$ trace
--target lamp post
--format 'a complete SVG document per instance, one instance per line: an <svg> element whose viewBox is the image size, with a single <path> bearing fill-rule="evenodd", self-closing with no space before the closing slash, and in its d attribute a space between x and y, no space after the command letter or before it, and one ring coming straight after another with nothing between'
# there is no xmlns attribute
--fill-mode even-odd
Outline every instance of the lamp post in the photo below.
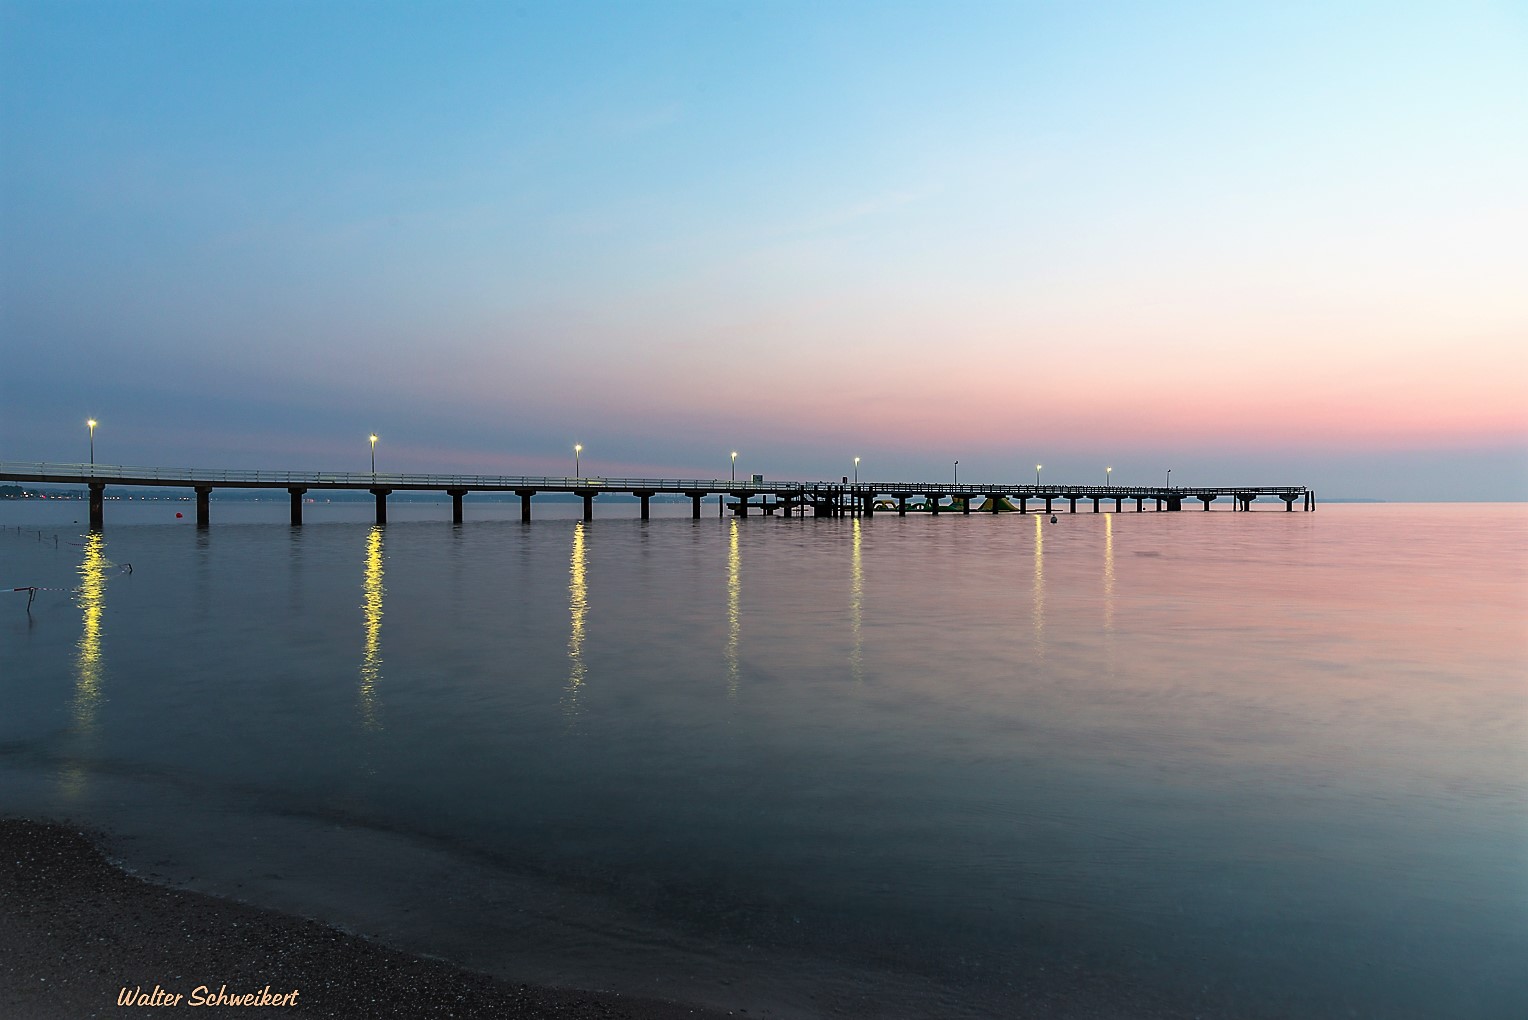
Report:
<svg viewBox="0 0 1528 1020"><path fill-rule="evenodd" d="M375 433L369 435L371 462L371 474L376 475L375 458L375 447L379 437Z"/></svg>
<svg viewBox="0 0 1528 1020"><path fill-rule="evenodd" d="M1170 490L1171 484L1170 478L1172 469L1167 469L1167 486Z"/></svg>
<svg viewBox="0 0 1528 1020"><path fill-rule="evenodd" d="M582 444L575 444L574 448L575 454L575 479L581 477L581 463L580 463Z"/></svg>
<svg viewBox="0 0 1528 1020"><path fill-rule="evenodd" d="M1112 466L1106 468L1106 482L1105 486L1106 488L1110 486L1110 475L1112 472Z"/></svg>
<svg viewBox="0 0 1528 1020"><path fill-rule="evenodd" d="M958 468L959 462L957 459L954 463L954 484L958 487Z"/></svg>
<svg viewBox="0 0 1528 1020"><path fill-rule="evenodd" d="M731 451L730 476L730 480L735 484L735 464L738 453L737 451Z"/></svg>
<svg viewBox="0 0 1528 1020"><path fill-rule="evenodd" d="M1036 487L1039 488L1040 486L1040 473L1043 466L1036 464Z"/></svg>
<svg viewBox="0 0 1528 1020"><path fill-rule="evenodd" d="M854 481L857 486L857 469L861 459L860 457L854 457Z"/></svg>
<svg viewBox="0 0 1528 1020"><path fill-rule="evenodd" d="M93 448L93 435L94 429L97 424L95 419L88 419L87 424L89 431L89 437L90 463L92 467L94 463Z"/></svg>

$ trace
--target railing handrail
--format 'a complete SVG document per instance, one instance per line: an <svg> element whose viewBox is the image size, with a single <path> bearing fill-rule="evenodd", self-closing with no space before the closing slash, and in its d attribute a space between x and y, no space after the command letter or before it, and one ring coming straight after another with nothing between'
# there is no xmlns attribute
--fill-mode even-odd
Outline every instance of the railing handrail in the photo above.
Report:
<svg viewBox="0 0 1528 1020"><path fill-rule="evenodd" d="M178 487L200 483L220 486L370 488L396 487L495 490L585 490L735 493L855 492L864 495L1017 496L1029 498L1140 497L1155 495L1183 497L1231 494L1245 495L1306 493L1305 485L1274 486L1090 485L1008 483L861 482L731 479L666 479L589 476L450 475L410 473L301 471L140 467L119 465L0 461L0 476L13 476L17 480L77 484L99 481Z"/></svg>

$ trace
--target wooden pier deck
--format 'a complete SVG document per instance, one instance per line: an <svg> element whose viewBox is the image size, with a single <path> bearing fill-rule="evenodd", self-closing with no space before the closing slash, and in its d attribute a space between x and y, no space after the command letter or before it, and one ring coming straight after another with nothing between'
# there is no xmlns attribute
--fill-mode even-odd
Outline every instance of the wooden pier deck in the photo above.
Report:
<svg viewBox="0 0 1528 1020"><path fill-rule="evenodd" d="M522 521L531 521L531 498L542 493L569 493L582 497L585 520L593 519L594 499L603 494L630 494L640 501L642 519L649 518L649 499L658 494L679 494L691 499L693 517L700 518L702 500L711 495L722 496L735 516L753 513L829 517L918 512L917 498L926 513L1021 512L1076 513L1079 502L1098 514L1111 502L1113 512L1123 512L1129 502L1135 511L1181 511L1185 502L1199 501L1207 512L1218 499L1229 499L1232 510L1249 511L1261 496L1282 501L1287 512L1299 501L1306 512L1316 509L1315 492L1305 486L1167 486L896 482L848 482L465 475L151 468L106 465L0 462L0 481L87 485L92 529L103 528L106 486L187 488L196 494L198 525L210 524L210 496L215 489L286 489L291 498L291 524L302 524L302 499L308 491L361 490L374 495L377 523L386 523L387 496L396 491L441 491L453 497L453 522L463 522L463 499L469 492L506 492L520 497Z"/></svg>

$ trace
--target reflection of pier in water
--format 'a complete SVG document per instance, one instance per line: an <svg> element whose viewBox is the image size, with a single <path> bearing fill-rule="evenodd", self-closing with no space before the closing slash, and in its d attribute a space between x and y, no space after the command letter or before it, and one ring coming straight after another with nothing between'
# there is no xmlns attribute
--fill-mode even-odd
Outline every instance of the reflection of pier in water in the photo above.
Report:
<svg viewBox="0 0 1528 1020"><path fill-rule="evenodd" d="M777 482L724 480L452 475L233 470L191 470L90 465L0 462L0 480L87 485L91 529L103 528L106 485L181 487L195 491L197 525L210 524L210 494L216 489L286 489L290 495L290 523L301 525L303 495L312 490L363 490L373 494L377 524L387 523L387 497L397 491L442 491L452 497L454 523L464 521L463 498L469 493L513 493L520 498L521 520L531 521L531 498L542 493L574 494L582 499L584 520L592 520L594 501L600 495L629 495L639 499L641 519L649 519L651 498L660 494L684 496L691 501L693 518L701 518L703 499L717 495L739 518L758 512L766 515L827 517L872 516L877 512L961 513L1060 512L1059 504L1066 503L1066 512L1077 513L1079 501L1099 514L1110 503L1117 514L1132 502L1135 512L1181 510L1185 502L1200 501L1204 510L1224 497L1234 510L1250 511L1260 496L1282 500L1287 512L1300 500L1304 510L1315 510L1315 493L1304 486L1095 486L983 483L965 485L916 482Z"/></svg>

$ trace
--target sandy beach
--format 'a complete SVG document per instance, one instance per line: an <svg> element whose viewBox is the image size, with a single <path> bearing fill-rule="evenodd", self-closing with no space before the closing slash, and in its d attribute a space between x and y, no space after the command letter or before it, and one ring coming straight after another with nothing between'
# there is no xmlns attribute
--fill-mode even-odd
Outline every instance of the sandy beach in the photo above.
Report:
<svg viewBox="0 0 1528 1020"><path fill-rule="evenodd" d="M259 1007L259 1015L338 1017L565 1018L569 1020L709 1020L729 1014L674 1003L633 999L619 995L514 984L400 952L316 922L205 895L152 884L127 873L109 861L94 836L65 825L21 819L0 819L0 976L0 1016L46 1020L116 1015L122 1005L208 1007L224 1012Z"/></svg>

